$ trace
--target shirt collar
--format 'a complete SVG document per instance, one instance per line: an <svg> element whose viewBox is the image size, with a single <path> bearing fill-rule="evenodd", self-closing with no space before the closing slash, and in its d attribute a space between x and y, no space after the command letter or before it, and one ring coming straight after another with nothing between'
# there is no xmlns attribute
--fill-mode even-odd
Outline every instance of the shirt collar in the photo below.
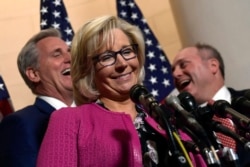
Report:
<svg viewBox="0 0 250 167"><path fill-rule="evenodd" d="M220 100L224 100L230 103L231 103L231 95L229 91L225 85L221 87L215 94L212 99L213 100L215 101ZM207 105L207 102L204 103L198 106L203 107Z"/></svg>
<svg viewBox="0 0 250 167"><path fill-rule="evenodd" d="M219 89L215 95L214 95L212 99L215 101L218 100L224 100L230 103L231 103L231 95L229 91L226 86L223 86L223 87Z"/></svg>
<svg viewBox="0 0 250 167"><path fill-rule="evenodd" d="M42 99L48 103L52 106L57 110L64 107L70 107L68 106L63 102L53 97L43 96L38 96L38 98ZM69 106L71 107L75 107L76 105L74 101L73 101L71 105Z"/></svg>

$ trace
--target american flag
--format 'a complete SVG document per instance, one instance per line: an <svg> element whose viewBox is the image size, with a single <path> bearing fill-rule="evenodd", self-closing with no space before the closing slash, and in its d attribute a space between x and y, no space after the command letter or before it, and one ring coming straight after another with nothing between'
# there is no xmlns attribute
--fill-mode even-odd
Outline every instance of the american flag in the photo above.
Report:
<svg viewBox="0 0 250 167"><path fill-rule="evenodd" d="M1 116L5 116L15 111L14 110L14 109L11 102L9 93L8 92L7 87L6 87L2 77L0 74L0 110Z"/></svg>
<svg viewBox="0 0 250 167"><path fill-rule="evenodd" d="M144 35L145 40L146 52L146 57L145 68L146 74L144 82L144 85L158 101L162 101L170 92L174 90L173 78L171 72L171 66L166 56L153 33L147 23L145 19L137 5L133 0L117 0L117 8L118 16L131 23L139 27L142 31Z"/></svg>
<svg viewBox="0 0 250 167"><path fill-rule="evenodd" d="M66 9L62 0L41 0L40 9L40 27L41 29L54 28L58 29L61 32L63 39L67 44L69 47L71 44L71 43L74 33L68 18Z"/></svg>

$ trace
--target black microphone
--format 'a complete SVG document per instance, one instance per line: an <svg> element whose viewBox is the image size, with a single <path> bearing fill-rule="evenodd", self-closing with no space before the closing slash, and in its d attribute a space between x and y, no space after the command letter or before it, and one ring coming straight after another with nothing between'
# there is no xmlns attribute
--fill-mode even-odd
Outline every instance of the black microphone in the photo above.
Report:
<svg viewBox="0 0 250 167"><path fill-rule="evenodd" d="M201 119L207 127L215 131L215 132L219 132L223 134L232 138L238 142L243 145L246 150L250 150L250 143L247 139L231 130L231 129L225 126L220 122L214 120L213 121L211 116L215 113L211 107L212 106L205 106L207 107L202 107L197 109L197 112L200 117L200 121Z"/></svg>
<svg viewBox="0 0 250 167"><path fill-rule="evenodd" d="M209 106L203 107L198 107L194 97L188 92L181 92L178 96L178 97L180 100L181 104L186 110L194 115L196 119L204 128L205 129L209 139L216 150L222 148L221 142L220 144L214 134L214 133L210 123L214 114L212 110Z"/></svg>
<svg viewBox="0 0 250 167"><path fill-rule="evenodd" d="M204 123L211 121L215 113L211 106L209 105L202 107L198 107L196 111L196 116L198 121Z"/></svg>
<svg viewBox="0 0 250 167"><path fill-rule="evenodd" d="M181 122L184 126L188 127L188 128L196 133L196 135L202 137L203 139L207 139L207 135L206 132L202 126L198 123L193 114L192 114L188 112L181 106L180 101L177 96L172 96L170 95L165 99L167 104L171 105L175 110L177 113L177 117L180 117L182 122Z"/></svg>
<svg viewBox="0 0 250 167"><path fill-rule="evenodd" d="M249 115L250 113L247 112L250 112L250 100L243 96L240 97L234 98L233 97L231 104L232 107L237 110L241 112L241 113L245 113Z"/></svg>
<svg viewBox="0 0 250 167"><path fill-rule="evenodd" d="M162 115L162 117L169 117L170 114L169 113L162 110L162 109L155 98L154 98L152 94L150 94L146 88L147 87L145 87L141 85L137 84L138 85L134 85L130 90L130 96L131 100L137 104L140 104L146 109L150 116L152 116L157 122L160 121L160 115Z"/></svg>
<svg viewBox="0 0 250 167"><path fill-rule="evenodd" d="M166 137L169 139L170 147L171 152L172 150L172 155L174 158L175 163L178 167L178 165L181 167L185 167L189 166L188 162L186 158L181 151L180 152L174 139L172 128L168 120L165 116L166 116L163 110L160 106L155 99L148 91L144 86L137 84L130 89L130 97L132 101L138 104L141 104L149 113L149 115L156 119L157 122L165 129L168 136Z"/></svg>
<svg viewBox="0 0 250 167"><path fill-rule="evenodd" d="M220 161L217 156L209 138L204 128L198 123L193 114L192 114L188 112L181 106L179 98L175 96L171 96L171 95L165 99L166 103L173 107L177 113L177 117L181 118L180 119L180 123L182 124L184 130L190 130L189 134L195 139L202 152L203 157L206 159L208 165L219 166L220 166ZM194 133L194 135L191 134Z"/></svg>
<svg viewBox="0 0 250 167"><path fill-rule="evenodd" d="M195 115L197 113L195 112L197 108L198 107L194 98L189 92L187 92L183 91L185 92L180 92L177 97L179 98L181 104L184 108L185 109L189 112L190 112Z"/></svg>
<svg viewBox="0 0 250 167"><path fill-rule="evenodd" d="M244 149L248 150L249 152L250 150L250 141L249 141L245 138L244 137L239 135L227 127L223 125L221 125L223 124L217 121L211 120L211 122L209 124L212 129L216 132L219 132L226 135L227 136L231 137L232 138L238 142L243 145Z"/></svg>
<svg viewBox="0 0 250 167"><path fill-rule="evenodd" d="M219 122L213 120L214 113L215 113L210 105L208 105L204 107L197 107L197 105L193 96L188 92L183 92L178 95L183 107L188 110L194 114L198 122L205 128L210 140L215 148L220 152L225 149L223 148L221 143L217 141L217 137L214 135L214 131L217 132L224 134L233 138L237 141L243 145L246 150L250 150L250 142L248 141L243 137L234 132L230 129L224 126ZM227 164L238 164L237 154L232 151L234 150L229 150L229 147L226 155L225 153L223 156L219 156L226 159ZM236 155L235 159L234 155Z"/></svg>
<svg viewBox="0 0 250 167"><path fill-rule="evenodd" d="M213 116L215 113L210 105L203 107L197 107L194 97L189 93L187 92L183 92L178 95L178 96L182 103L185 109L189 109L191 113L193 111L199 123L205 127L206 127L207 131L207 134L209 134L209 130L212 130L216 132L219 132L230 137L234 139L243 145L246 150L250 150L250 143L248 140L241 136L236 133L229 128L221 124L220 122L212 120ZM219 147L218 143L215 142L213 138L212 138L213 143L216 144L217 147Z"/></svg>
<svg viewBox="0 0 250 167"><path fill-rule="evenodd" d="M228 102L224 100L217 100L217 102L216 100L212 106L213 110L220 116L226 118L224 117L236 120L242 127L246 128L250 128L250 119L232 108Z"/></svg>

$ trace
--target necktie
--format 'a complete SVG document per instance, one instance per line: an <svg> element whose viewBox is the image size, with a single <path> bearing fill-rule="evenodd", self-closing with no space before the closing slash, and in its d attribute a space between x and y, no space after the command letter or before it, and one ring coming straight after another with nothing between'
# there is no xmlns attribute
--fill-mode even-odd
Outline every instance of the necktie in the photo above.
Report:
<svg viewBox="0 0 250 167"><path fill-rule="evenodd" d="M236 141L232 138L221 133L217 132L216 131L216 135L223 145L224 147L228 147L234 149L232 150L236 151ZM229 118L225 118L217 117L216 115L213 116L213 120L223 123L221 124L227 127L233 131L235 132L235 128L232 122Z"/></svg>

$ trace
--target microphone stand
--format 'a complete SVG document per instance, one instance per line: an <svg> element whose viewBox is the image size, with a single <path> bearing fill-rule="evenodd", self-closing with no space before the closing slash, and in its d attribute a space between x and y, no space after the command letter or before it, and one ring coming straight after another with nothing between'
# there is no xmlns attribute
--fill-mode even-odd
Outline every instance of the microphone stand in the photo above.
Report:
<svg viewBox="0 0 250 167"><path fill-rule="evenodd" d="M212 143L212 144L207 143L209 144L208 145L214 146L217 151L216 156L217 154L217 159L219 155L219 157L222 161L221 165L227 167L238 167L239 165L238 155L236 154L232 148L224 147L224 149L222 144L218 142L217 137L215 136L213 131L221 132L222 133L233 138L237 141L244 145L244 148L249 150L250 142L248 142L245 138L240 136L232 131L226 127L225 127L220 123L216 121L212 120L214 113L215 112L210 105L209 105L205 107L199 107L197 106L194 98L190 93L186 92L181 92L178 96L181 102L181 105L190 112L194 114L199 123L206 129L208 137ZM201 142L199 138L186 127L184 127L184 128L190 136L192 136L193 140L197 142L198 143L196 144L202 148L206 147L205 143ZM222 101L216 105L217 109L219 107L217 106L225 108L228 107L228 104L223 104L226 102ZM210 161L209 156L208 158L207 157L209 163ZM210 149L214 151L214 148ZM204 152L206 152L205 148L205 151L201 150ZM239 117L241 116L236 115ZM206 156L206 153L204 155Z"/></svg>
<svg viewBox="0 0 250 167"><path fill-rule="evenodd" d="M219 132L232 138L244 146L244 148L249 150L250 148L250 142L249 142L243 137L234 132L230 129L222 125L220 122L212 120L212 117L214 114L211 107L209 106L205 107L196 109L197 114L196 115L198 118L199 122L201 122L203 126L207 129L213 140L214 138L214 144L217 146L216 151L217 149L217 154L221 160L222 164L222 166L229 167L240 167L239 163L238 156L232 148L227 147L223 147L223 145L219 143L218 142L217 138L212 134L215 132Z"/></svg>
<svg viewBox="0 0 250 167"><path fill-rule="evenodd" d="M222 166L229 167L240 167L238 156L233 149L228 147L223 147L225 148L222 148L217 152L218 156L224 161L222 161L224 165Z"/></svg>
<svg viewBox="0 0 250 167"><path fill-rule="evenodd" d="M150 94L145 95L145 97L149 96L150 97L145 99L150 99L149 106L149 114L155 118L159 121L158 123L163 126L163 127L166 132L168 138L170 142L170 151L171 151L174 162L175 165L176 163L176 166L183 167L191 167L193 166L191 160L189 160L189 157L185 157L183 153L178 148L175 140L173 134L174 133L171 125L168 119L166 118L166 114L164 114L163 110L153 98L149 98L153 95Z"/></svg>
<svg viewBox="0 0 250 167"><path fill-rule="evenodd" d="M197 145L201 153L201 154L206 161L206 162L208 166L209 167L221 167L221 164L217 155L217 154L212 146L208 147L207 144L205 144L203 140L194 133L190 129L186 127L182 127L183 130L188 134L189 134L194 141Z"/></svg>
<svg viewBox="0 0 250 167"><path fill-rule="evenodd" d="M176 113L176 117L180 119L177 123L178 126L178 122L180 123L179 125L181 128L186 130L191 137L195 142L199 142L197 144L199 147L203 157L206 161L207 165L211 167L220 167L220 162L213 146L208 138L208 136L205 130L196 120L193 114L192 114L188 112L181 106L178 98L174 96L169 96L167 100L167 103L171 105L177 112Z"/></svg>

